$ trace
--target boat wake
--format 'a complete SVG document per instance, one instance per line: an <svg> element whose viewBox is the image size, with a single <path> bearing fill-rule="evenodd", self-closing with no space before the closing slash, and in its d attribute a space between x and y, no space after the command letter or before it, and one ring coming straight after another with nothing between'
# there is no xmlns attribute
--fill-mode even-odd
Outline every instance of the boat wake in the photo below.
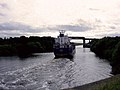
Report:
<svg viewBox="0 0 120 90"><path fill-rule="evenodd" d="M73 62L66 58L67 59L58 58L60 59L56 59L49 61L51 62L47 62L43 64L40 64L36 66L33 65L32 67L25 68L14 71L3 73L5 74L0 74L0 90L2 89L4 90L8 89L7 90L11 89L9 90L27 90L25 89L30 90L58 90L64 87L66 88L73 85L71 85L72 83L72 79L71 79L73 76L74 72L73 68L74 64L74 62Z"/></svg>

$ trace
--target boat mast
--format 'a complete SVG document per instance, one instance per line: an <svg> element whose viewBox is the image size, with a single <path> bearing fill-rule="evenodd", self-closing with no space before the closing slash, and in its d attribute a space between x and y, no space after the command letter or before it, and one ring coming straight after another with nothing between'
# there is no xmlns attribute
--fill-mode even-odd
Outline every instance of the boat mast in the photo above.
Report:
<svg viewBox="0 0 120 90"><path fill-rule="evenodd" d="M65 30L60 30L59 33L60 31L60 35L58 36L63 37L64 37Z"/></svg>

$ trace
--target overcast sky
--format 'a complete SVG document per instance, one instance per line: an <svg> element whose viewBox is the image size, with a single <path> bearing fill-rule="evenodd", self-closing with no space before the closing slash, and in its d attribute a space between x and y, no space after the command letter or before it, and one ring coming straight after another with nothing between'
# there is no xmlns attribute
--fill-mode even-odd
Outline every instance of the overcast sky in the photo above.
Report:
<svg viewBox="0 0 120 90"><path fill-rule="evenodd" d="M95 37L114 36L120 36L120 0L0 0L0 37L11 37L24 35L29 36L56 36L58 35L58 31L62 29L65 30L68 35L72 36L76 36Z"/></svg>

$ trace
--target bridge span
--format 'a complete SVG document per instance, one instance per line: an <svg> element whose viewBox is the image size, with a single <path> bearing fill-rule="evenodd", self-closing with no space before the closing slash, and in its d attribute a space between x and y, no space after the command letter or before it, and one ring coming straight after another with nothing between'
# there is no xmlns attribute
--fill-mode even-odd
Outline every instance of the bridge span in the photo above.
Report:
<svg viewBox="0 0 120 90"><path fill-rule="evenodd" d="M83 41L83 48L87 47L86 46L86 40L89 40L89 42L93 40L99 40L96 38L90 38L80 37L76 37L72 36L68 38L75 39L82 39Z"/></svg>

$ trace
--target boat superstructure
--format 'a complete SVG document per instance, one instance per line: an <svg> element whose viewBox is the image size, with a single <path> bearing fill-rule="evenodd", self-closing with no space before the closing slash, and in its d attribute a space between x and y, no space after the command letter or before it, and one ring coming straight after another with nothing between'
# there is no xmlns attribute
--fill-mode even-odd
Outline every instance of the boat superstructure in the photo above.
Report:
<svg viewBox="0 0 120 90"><path fill-rule="evenodd" d="M69 39L68 35L65 35L65 31L63 30L61 30L59 35L56 39L55 37L55 43L53 49L54 47L54 53L55 57L67 57L65 56L69 57L73 57L73 56L75 53L75 47L74 43L71 43L70 41L70 37Z"/></svg>

